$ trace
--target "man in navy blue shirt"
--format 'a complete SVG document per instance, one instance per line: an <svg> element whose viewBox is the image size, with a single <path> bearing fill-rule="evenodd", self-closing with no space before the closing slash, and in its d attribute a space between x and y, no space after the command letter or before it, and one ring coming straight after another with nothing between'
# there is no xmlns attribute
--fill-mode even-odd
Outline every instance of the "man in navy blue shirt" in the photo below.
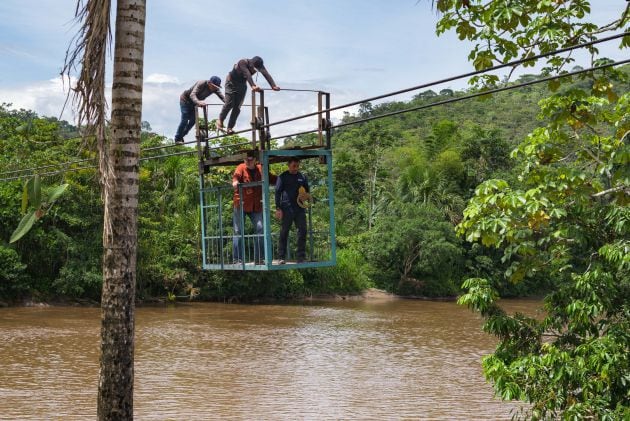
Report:
<svg viewBox="0 0 630 421"><path fill-rule="evenodd" d="M291 157L288 163L288 170L284 172L277 178L275 190L275 199L276 207L275 216L282 221L282 225L280 234L278 256L278 264L284 264L285 262L288 234L292 225L295 222L298 234L297 239L297 263L302 263L305 259L306 229L306 218L305 209L298 204L298 196L300 187L304 188L307 193L309 189L308 181L305 175L299 172L300 160L295 157Z"/></svg>

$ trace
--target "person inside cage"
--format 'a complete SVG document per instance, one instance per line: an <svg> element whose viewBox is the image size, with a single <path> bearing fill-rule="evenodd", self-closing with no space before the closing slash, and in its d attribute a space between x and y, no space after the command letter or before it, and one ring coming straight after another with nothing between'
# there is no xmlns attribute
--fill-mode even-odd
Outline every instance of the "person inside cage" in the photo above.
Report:
<svg viewBox="0 0 630 421"><path fill-rule="evenodd" d="M233 227L234 231L233 244L233 249L234 263L240 263L244 260L243 249L248 249L247 244L241 244L241 235L244 229L245 217L249 218L254 228L254 261L258 264L263 263L264 252L263 250L264 232L262 210L262 188L260 185L254 186L247 185L250 183L262 182L262 167L257 161L255 151L249 151L244 161L236 167L232 179L232 186L234 187L233 208ZM269 173L269 183L276 183L277 177L273 174ZM239 188L239 184L245 184Z"/></svg>
<svg viewBox="0 0 630 421"><path fill-rule="evenodd" d="M287 248L288 235L292 225L295 224L297 231L297 263L304 263L306 254L305 251L307 227L306 220L306 202L310 197L310 190L307 178L304 174L299 171L300 161L298 157L291 157L288 162L288 169L277 177L275 189L275 198L276 208L275 215L277 219L281 220L281 229L278 247L278 264L285 264L285 260Z"/></svg>

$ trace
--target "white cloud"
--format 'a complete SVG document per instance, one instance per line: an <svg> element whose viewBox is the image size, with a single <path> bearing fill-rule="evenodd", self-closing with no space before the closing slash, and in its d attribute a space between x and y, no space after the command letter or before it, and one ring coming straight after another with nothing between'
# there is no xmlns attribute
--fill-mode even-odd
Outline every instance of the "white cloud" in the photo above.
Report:
<svg viewBox="0 0 630 421"><path fill-rule="evenodd" d="M166 74L152 74L147 77L143 89L143 105L142 120L150 123L154 132L169 138L173 137L180 119L179 96L189 86ZM0 88L0 102L13 103L12 107L17 109L22 108L32 110L43 116L59 117L68 93L68 81L58 77L53 79L7 88ZM277 92L267 91L265 94L266 104L269 108L270 121L277 121L300 115L317 111L317 94L310 92L299 92L283 91ZM316 128L318 118L311 117L272 127L271 136L278 136ZM338 92L332 91L331 96L332 104L334 105L352 101L365 95L357 91L343 90ZM252 109L244 106L238 120L236 130L248 129ZM75 118L71 101L69 101L61 118L75 124ZM210 109L210 118L217 118L222 107L213 105ZM339 120L343 114L343 110L332 112L334 122ZM220 104L220 100L215 95L207 99L208 103ZM106 97L110 102L111 94L111 84L106 89ZM245 104L250 103L251 91L248 91ZM193 140L192 133L188 135L187 140ZM294 89L302 86L292 85Z"/></svg>
<svg viewBox="0 0 630 421"><path fill-rule="evenodd" d="M166 83L171 84L180 84L179 79L175 76L159 73L153 73L144 78L144 82L149 84L153 83L154 84L162 84Z"/></svg>
<svg viewBox="0 0 630 421"><path fill-rule="evenodd" d="M43 81L38 81L30 84L4 88L0 88L0 101L12 104L13 108L19 109L22 108L35 111L41 115L55 117L59 118L64 104L66 100L68 89L68 80L59 77ZM71 121L73 120L73 115L68 105L61 118Z"/></svg>

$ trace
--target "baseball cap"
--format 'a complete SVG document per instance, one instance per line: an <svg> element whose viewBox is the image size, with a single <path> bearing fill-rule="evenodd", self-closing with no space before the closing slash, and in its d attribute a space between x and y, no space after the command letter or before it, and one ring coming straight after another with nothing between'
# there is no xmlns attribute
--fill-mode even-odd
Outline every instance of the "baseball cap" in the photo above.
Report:
<svg viewBox="0 0 630 421"><path fill-rule="evenodd" d="M253 66L257 68L259 68L263 66L263 60L262 58L258 56L254 56L251 60Z"/></svg>
<svg viewBox="0 0 630 421"><path fill-rule="evenodd" d="M220 78L216 76L212 76L209 80L209 82L221 88L221 80Z"/></svg>

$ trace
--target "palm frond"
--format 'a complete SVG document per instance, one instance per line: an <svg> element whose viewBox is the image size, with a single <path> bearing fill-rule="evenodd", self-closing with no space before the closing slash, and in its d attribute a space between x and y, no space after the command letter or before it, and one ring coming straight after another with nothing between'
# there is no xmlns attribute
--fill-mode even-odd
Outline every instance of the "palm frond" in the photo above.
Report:
<svg viewBox="0 0 630 421"><path fill-rule="evenodd" d="M67 100L71 97L77 112L77 124L82 130L84 142L92 136L96 138L96 147L99 153L99 171L104 203L108 201L106 194L114 179L110 164L106 134L106 122L107 104L105 96L105 79L107 52L112 39L110 18L111 0L78 0L75 12L75 19L81 26L72 40L67 50L63 68L61 74L63 79L67 79L70 88ZM73 87L71 81L71 76L78 68L78 77ZM104 227L104 233L110 232L109 227Z"/></svg>

